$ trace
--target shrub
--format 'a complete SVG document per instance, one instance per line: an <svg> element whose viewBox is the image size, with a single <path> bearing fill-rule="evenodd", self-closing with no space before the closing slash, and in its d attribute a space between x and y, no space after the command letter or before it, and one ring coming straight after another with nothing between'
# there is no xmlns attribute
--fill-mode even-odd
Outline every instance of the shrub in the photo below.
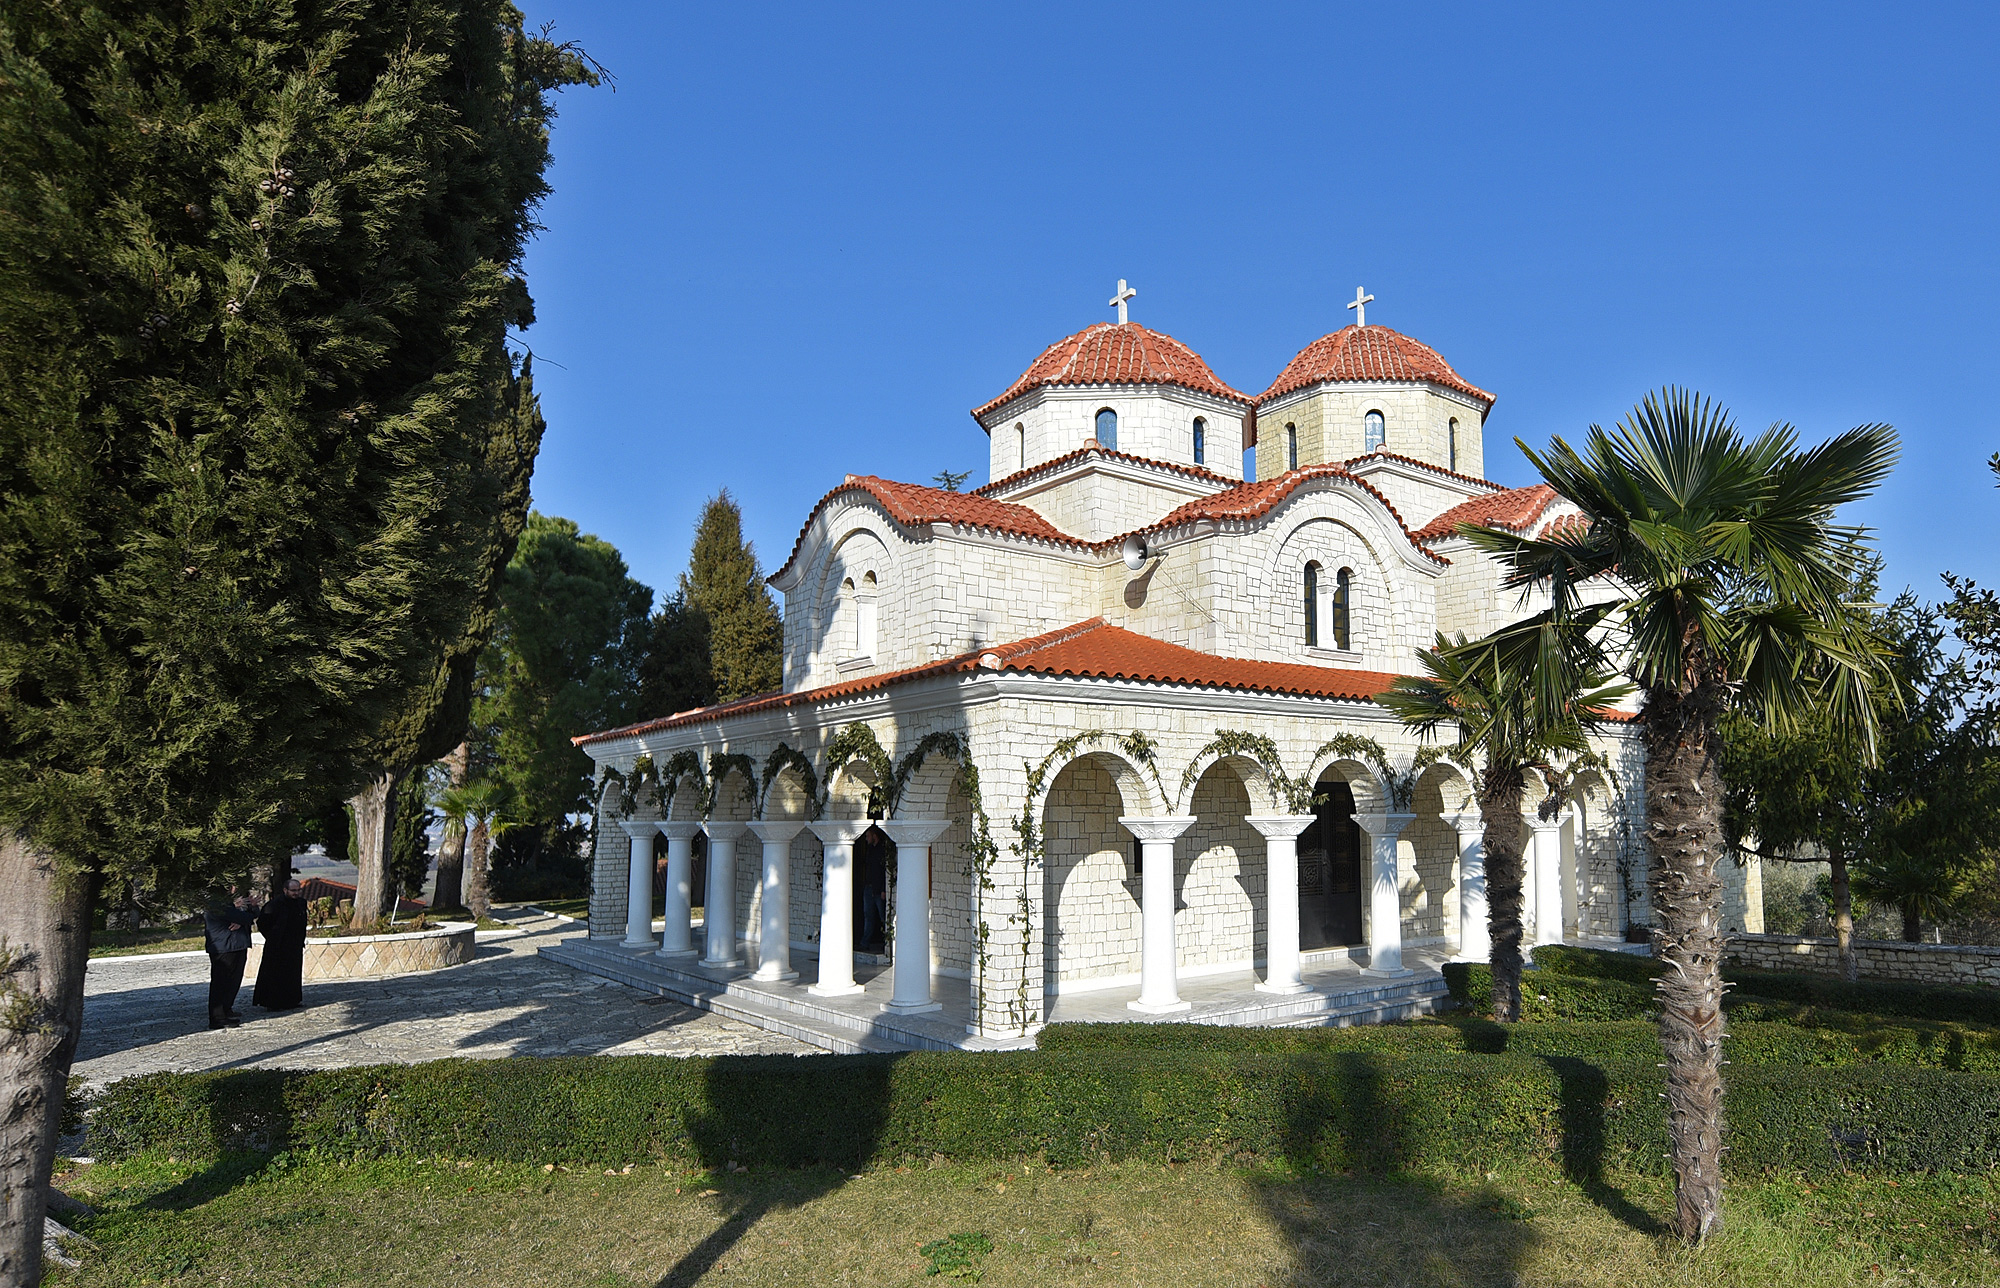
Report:
<svg viewBox="0 0 2000 1288"><path fill-rule="evenodd" d="M1850 983L1836 978L1798 973L1727 967L1725 973L1734 987L1733 1001L1740 1007L1749 997L1843 1011L1931 1020L2000 1026L2000 989L1927 985L1895 981L1866 980Z"/></svg>
<svg viewBox="0 0 2000 1288"><path fill-rule="evenodd" d="M1283 1053L1096 1051L690 1059L607 1057L470 1061L328 1070L145 1075L106 1089L93 1119L93 1144L107 1158L151 1150L202 1159L232 1148L303 1149L341 1156L390 1155L605 1164L654 1159L706 1165L865 1167L943 1156L959 1160L1044 1158L1057 1167L1113 1159L1279 1158L1304 1169L1483 1171L1509 1160L1550 1160L1583 1177L1611 1164L1657 1172L1667 1154L1657 1061L1435 1051L1403 1054L1358 1050ZM1982 1170L2000 1165L2000 1077L1881 1065L1854 1068L1735 1068L1731 1071L1731 1170Z"/></svg>
<svg viewBox="0 0 2000 1288"><path fill-rule="evenodd" d="M1540 969L1524 972L1522 980L1522 1019L1611 1021L1645 1018L1657 1010L1657 999L1651 985ZM1449 962L1442 968L1451 997L1461 1006L1483 1016L1492 1012L1492 977L1489 965Z"/></svg>

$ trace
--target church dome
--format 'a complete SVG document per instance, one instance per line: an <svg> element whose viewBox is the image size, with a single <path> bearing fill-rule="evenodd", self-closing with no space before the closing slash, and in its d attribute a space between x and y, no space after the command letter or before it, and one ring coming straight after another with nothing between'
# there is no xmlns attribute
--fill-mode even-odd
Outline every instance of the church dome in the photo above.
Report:
<svg viewBox="0 0 2000 1288"><path fill-rule="evenodd" d="M1350 326L1320 338L1299 352L1257 400L1259 404L1321 382L1428 381L1464 393L1491 405L1495 396L1466 382L1433 348L1381 325Z"/></svg>
<svg viewBox="0 0 2000 1288"><path fill-rule="evenodd" d="M1027 392L1044 386L1122 384L1176 386L1247 405L1254 400L1220 380L1197 353L1173 338L1132 322L1095 324L1050 346L1004 393L971 412L979 420Z"/></svg>

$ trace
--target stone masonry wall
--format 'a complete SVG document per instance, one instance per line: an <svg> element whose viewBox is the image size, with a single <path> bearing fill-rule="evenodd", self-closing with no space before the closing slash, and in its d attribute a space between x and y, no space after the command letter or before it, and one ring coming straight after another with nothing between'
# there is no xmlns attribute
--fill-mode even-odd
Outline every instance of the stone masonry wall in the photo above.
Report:
<svg viewBox="0 0 2000 1288"><path fill-rule="evenodd" d="M1854 947L1860 976L1865 979L1897 980L1938 985L2000 987L2000 947L1918 944L1890 941L1855 940ZM1729 939L1728 953L1746 966L1838 976L1840 972L1835 941L1782 935L1738 934Z"/></svg>

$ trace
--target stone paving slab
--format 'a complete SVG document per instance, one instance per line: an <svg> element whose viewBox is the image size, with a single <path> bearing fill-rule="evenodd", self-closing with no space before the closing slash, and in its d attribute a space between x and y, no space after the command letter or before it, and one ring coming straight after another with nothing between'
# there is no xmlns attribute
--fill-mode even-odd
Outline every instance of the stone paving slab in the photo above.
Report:
<svg viewBox="0 0 2000 1288"><path fill-rule="evenodd" d="M814 1046L541 959L539 949L583 934L583 924L525 912L510 917L523 933L481 934L473 962L444 970L379 979L307 982L302 1009L275 1014L250 1005L253 980L247 978L237 1004L245 1019L239 1029L206 1029L207 957L93 958L88 970L82 1037L74 1069L95 1086L138 1073L252 1067L325 1068L374 1063L410 1063L450 1057L497 1058L520 1055L637 1054L683 1055L816 1054Z"/></svg>

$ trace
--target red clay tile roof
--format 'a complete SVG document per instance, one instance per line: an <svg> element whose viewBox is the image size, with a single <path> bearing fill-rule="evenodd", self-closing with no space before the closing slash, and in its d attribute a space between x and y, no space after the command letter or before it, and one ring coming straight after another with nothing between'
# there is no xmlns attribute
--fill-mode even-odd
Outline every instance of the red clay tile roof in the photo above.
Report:
<svg viewBox="0 0 2000 1288"><path fill-rule="evenodd" d="M973 490L970 495L983 496L1035 475L1071 464L1088 454L1095 453L1111 460L1127 462L1161 469L1206 481L1229 485L1236 481L1198 466L1185 465L1153 458L1140 457L1104 448L1093 440L1075 451L1020 471Z"/></svg>
<svg viewBox="0 0 2000 1288"><path fill-rule="evenodd" d="M1421 542L1435 541L1455 534L1460 523L1503 528L1515 532L1526 532L1559 497L1553 488L1544 483L1523 488L1509 489L1470 499L1444 512L1413 534L1414 539Z"/></svg>
<svg viewBox="0 0 2000 1288"><path fill-rule="evenodd" d="M919 679L985 670L1097 678L1274 693L1364 702L1385 690L1396 677L1388 673L1218 657L1146 637L1094 618L1045 634L908 669L838 683L795 693L771 693L577 737L572 742L581 747L614 738L660 732L770 710L810 706L857 696Z"/></svg>
<svg viewBox="0 0 2000 1288"><path fill-rule="evenodd" d="M964 493L864 476L849 475L843 483L825 494L810 512L785 564L771 578L781 576L795 561L814 520L838 495L858 490L873 496L896 523L911 527L925 527L938 522L1076 546L1089 545L1059 530L1039 513L1021 504L994 500L976 493Z"/></svg>
<svg viewBox="0 0 2000 1288"><path fill-rule="evenodd" d="M1423 380L1432 382L1466 393L1491 405L1495 396L1466 382L1437 352L1416 340L1379 325L1362 328L1350 326L1320 338L1301 350L1257 400L1260 404L1305 387L1325 381Z"/></svg>
<svg viewBox="0 0 2000 1288"><path fill-rule="evenodd" d="M1139 530L1141 534L1162 531L1205 519L1255 519L1271 511L1295 490L1307 482L1320 478L1345 480L1370 494L1385 507L1416 549L1435 562L1446 564L1450 561L1421 545L1416 534L1411 533L1393 504L1376 487L1339 465L1315 465L1288 472L1272 479L1245 483L1214 495L1185 503L1154 524Z"/></svg>
<svg viewBox="0 0 2000 1288"><path fill-rule="evenodd" d="M1219 380L1199 355L1176 340L1135 323L1098 323L1051 345L1004 393L970 413L978 420L1033 388L1055 385L1143 384L1179 386L1248 405L1253 399Z"/></svg>

